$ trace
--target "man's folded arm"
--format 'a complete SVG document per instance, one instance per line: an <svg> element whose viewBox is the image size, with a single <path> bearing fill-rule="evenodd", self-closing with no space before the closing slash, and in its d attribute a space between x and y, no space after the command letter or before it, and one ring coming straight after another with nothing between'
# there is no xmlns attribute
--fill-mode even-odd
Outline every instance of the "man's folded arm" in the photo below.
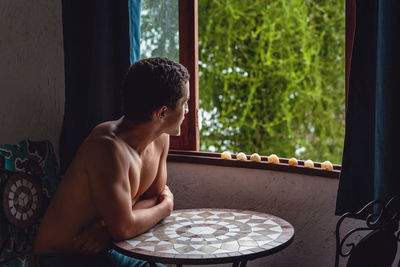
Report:
<svg viewBox="0 0 400 267"><path fill-rule="evenodd" d="M159 136L162 151L159 162L156 176L151 186L144 192L139 201L133 204L133 210L149 208L155 206L159 202L159 198L161 194L164 190L166 185L167 179L167 159L169 148L169 135L163 134L160 138Z"/></svg>
<svg viewBox="0 0 400 267"><path fill-rule="evenodd" d="M168 196L161 199L160 203L150 208L134 210L132 210L131 190L131 186L129 182L129 173L140 177L140 161L138 155L134 154L134 163L137 159L137 165L131 164L126 155L114 140L102 138L103 139L91 140L88 148L91 152L86 163L90 186L90 192L97 210L102 218L111 236L115 240L120 240L130 238L147 231L161 220L170 214L172 207L171 200ZM134 169L129 170L130 167Z"/></svg>
<svg viewBox="0 0 400 267"><path fill-rule="evenodd" d="M159 200L159 195L154 196L149 198L142 198L134 204L133 205L132 210L147 209L152 207L158 204Z"/></svg>
<svg viewBox="0 0 400 267"><path fill-rule="evenodd" d="M146 190L141 197L142 200L154 200L154 196L155 197L159 196L162 193L165 188L167 180L167 159L169 148L169 135L167 134L163 134L163 135L159 137L157 141L162 150L160 154L161 154L156 176L151 186Z"/></svg>

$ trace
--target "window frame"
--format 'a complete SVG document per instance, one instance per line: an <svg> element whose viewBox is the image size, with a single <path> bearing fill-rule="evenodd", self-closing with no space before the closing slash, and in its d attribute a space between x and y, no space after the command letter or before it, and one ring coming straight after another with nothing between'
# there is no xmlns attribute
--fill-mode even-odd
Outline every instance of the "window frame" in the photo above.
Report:
<svg viewBox="0 0 400 267"><path fill-rule="evenodd" d="M181 136L170 136L170 149L193 151L199 151L200 145L198 120L199 98L198 71L198 0L179 0L178 8L179 16L179 57L180 63L186 67L190 74L190 78L189 82L190 88L190 98L188 104L189 108L189 112L186 117L181 126Z"/></svg>
<svg viewBox="0 0 400 267"><path fill-rule="evenodd" d="M278 165L249 162L230 161L220 159L220 153L203 152L199 151L200 145L200 137L198 121L199 97L198 70L198 0L179 0L179 53L180 63L186 67L191 75L190 80L190 91L189 112L182 124L181 131L181 135L177 137L170 137L170 149L168 159L170 161L196 163L227 166L251 168L266 169L298 173L336 178L339 178L341 165L334 165L334 171L328 172L320 169L320 163L316 162L315 169L304 168L303 161L299 160L300 166L296 167L288 166L286 158L280 158L282 165ZM349 81L350 67L355 25L356 0L346 0L345 40L345 106L347 111ZM237 155L233 155L234 160Z"/></svg>

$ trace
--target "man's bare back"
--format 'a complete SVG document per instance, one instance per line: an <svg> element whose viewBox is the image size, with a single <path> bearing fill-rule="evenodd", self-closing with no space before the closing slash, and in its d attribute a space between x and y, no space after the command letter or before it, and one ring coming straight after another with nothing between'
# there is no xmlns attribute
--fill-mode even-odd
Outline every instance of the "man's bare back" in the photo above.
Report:
<svg viewBox="0 0 400 267"><path fill-rule="evenodd" d="M166 157L168 152L169 138L168 134L162 134L147 145L140 155L122 138L117 134L118 126L122 124L122 119L98 125L83 143L79 149L76 156L62 180L41 224L35 241L34 254L66 252L84 253L105 250L112 238L116 240L131 237L147 230L170 213L173 205L172 195L166 185ZM93 247L88 241L94 238L101 239L97 241L103 248L98 244ZM130 226L135 224L135 230Z"/></svg>
<svg viewBox="0 0 400 267"><path fill-rule="evenodd" d="M166 183L167 176L166 159L169 147L169 135L175 136L180 134L181 125L188 111L188 102L190 97L189 82L189 74L184 66L165 58L140 59L130 67L124 79L122 87L122 118L116 121L106 122L98 125L81 145L75 157L62 180L40 225L33 249L36 266L122 266L126 266L126 257L109 248L112 240L127 239L147 231L172 212L174 203L173 196ZM137 260L130 259L129 266L136 266Z"/></svg>

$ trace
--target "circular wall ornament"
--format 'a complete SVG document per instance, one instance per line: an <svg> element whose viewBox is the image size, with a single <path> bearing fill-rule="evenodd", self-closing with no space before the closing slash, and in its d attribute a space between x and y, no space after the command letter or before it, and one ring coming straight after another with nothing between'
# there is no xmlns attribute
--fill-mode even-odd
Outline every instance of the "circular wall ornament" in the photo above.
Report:
<svg viewBox="0 0 400 267"><path fill-rule="evenodd" d="M15 174L10 177L6 183L3 194L3 209L8 220L12 224L18 227L26 227L34 223L40 214L41 204L41 188L38 180L34 176L26 174Z"/></svg>

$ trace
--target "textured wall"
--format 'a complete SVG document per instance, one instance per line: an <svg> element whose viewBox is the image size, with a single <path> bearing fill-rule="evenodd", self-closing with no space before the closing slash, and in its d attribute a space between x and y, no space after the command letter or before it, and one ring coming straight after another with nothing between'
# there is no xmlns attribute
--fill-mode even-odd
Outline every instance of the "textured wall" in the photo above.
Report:
<svg viewBox="0 0 400 267"><path fill-rule="evenodd" d="M64 109L64 78L62 32L61 1L45 0L0 0L0 7L0 144L15 143L23 139L40 140L49 139L58 151L58 139L60 134Z"/></svg>
<svg viewBox="0 0 400 267"><path fill-rule="evenodd" d="M247 266L265 266L284 267L288 266L305 267L312 267L333 266L335 251L335 228L338 217L334 216L338 180L336 179L308 176L297 174L254 169L237 168L170 162L168 166L168 183L175 196L175 209L192 208L228 208L260 211L272 214L287 220L295 227L295 238L293 243L286 249L276 254L260 259L249 262ZM353 221L348 225L358 224Z"/></svg>

